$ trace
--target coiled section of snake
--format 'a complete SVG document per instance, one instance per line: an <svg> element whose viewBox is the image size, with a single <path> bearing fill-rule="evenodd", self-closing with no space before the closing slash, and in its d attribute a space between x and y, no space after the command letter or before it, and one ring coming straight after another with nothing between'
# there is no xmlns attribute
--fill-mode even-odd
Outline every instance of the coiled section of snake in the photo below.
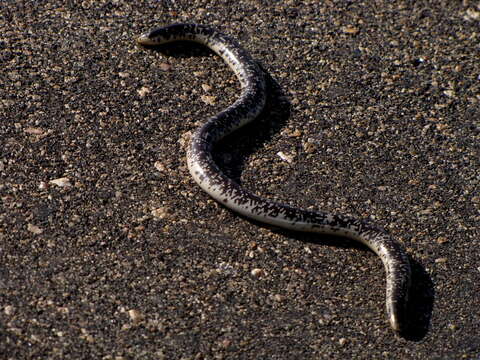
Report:
<svg viewBox="0 0 480 360"><path fill-rule="evenodd" d="M244 189L223 173L213 160L211 153L213 145L219 140L257 117L265 106L266 92L264 74L257 64L245 50L234 40L210 27L196 24L177 24L159 28L137 38L139 44L153 46L175 41L192 41L205 45L219 55L229 66L239 79L242 89L240 97L231 105L210 119L193 134L187 153L188 168L195 181L213 198L231 210L258 221L291 230L343 236L363 243L380 257L386 269L386 306L390 324L395 331L403 331L406 326L406 311L410 281L410 266L408 258L401 246L384 231L366 222L350 217L317 211L309 211L296 208L262 198Z"/></svg>

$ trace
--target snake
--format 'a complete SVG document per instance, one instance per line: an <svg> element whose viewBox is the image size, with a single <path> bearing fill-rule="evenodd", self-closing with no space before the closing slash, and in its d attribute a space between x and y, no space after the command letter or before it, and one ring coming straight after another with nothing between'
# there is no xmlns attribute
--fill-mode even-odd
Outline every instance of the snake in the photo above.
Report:
<svg viewBox="0 0 480 360"><path fill-rule="evenodd" d="M179 23L157 28L137 37L136 42L145 47L150 47L178 41L196 42L210 49L224 60L239 80L242 92L235 102L209 119L192 134L187 150L187 163L189 171L194 180L205 192L222 205L247 218L272 226L295 231L332 235L347 238L364 244L380 257L386 271L386 310L389 323L395 332L402 333L407 327L407 309L411 277L411 269L408 256L402 246L384 230L366 221L341 214L319 211L306 210L260 197L241 186L222 171L213 159L212 151L215 144L229 134L257 118L264 108L267 95L266 75L263 69L236 40L208 25Z"/></svg>

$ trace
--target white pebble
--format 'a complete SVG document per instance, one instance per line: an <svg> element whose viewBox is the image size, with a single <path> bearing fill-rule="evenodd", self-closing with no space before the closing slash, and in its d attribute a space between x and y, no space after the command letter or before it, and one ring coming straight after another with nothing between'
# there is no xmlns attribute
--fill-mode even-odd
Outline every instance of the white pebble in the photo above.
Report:
<svg viewBox="0 0 480 360"><path fill-rule="evenodd" d="M56 185L60 187L68 187L72 186L70 182L69 178L65 177L61 178L54 179L49 181L49 183Z"/></svg>
<svg viewBox="0 0 480 360"><path fill-rule="evenodd" d="M143 320L143 314L139 311L135 309L132 309L128 311L128 314L133 323L137 323Z"/></svg>
<svg viewBox="0 0 480 360"><path fill-rule="evenodd" d="M33 233L38 235L43 233L43 229L42 229L39 227L29 223L27 225L27 230Z"/></svg>
<svg viewBox="0 0 480 360"><path fill-rule="evenodd" d="M14 307L10 305L6 305L4 308L4 313L9 316L14 314L15 310L15 308Z"/></svg>
<svg viewBox="0 0 480 360"><path fill-rule="evenodd" d="M281 151L279 152L277 152L277 156L279 156L282 160L287 162L288 163L292 163L294 157L292 155L288 155Z"/></svg>
<svg viewBox="0 0 480 360"><path fill-rule="evenodd" d="M251 273L252 275L259 278L260 277L266 276L265 275L265 271L262 269L256 268L251 271Z"/></svg>

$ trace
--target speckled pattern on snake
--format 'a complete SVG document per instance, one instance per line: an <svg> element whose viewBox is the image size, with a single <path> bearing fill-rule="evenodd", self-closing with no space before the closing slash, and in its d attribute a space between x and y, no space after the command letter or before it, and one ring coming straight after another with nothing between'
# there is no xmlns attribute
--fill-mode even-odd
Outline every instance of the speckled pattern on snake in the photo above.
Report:
<svg viewBox="0 0 480 360"><path fill-rule="evenodd" d="M384 231L364 221L342 215L318 211L304 210L262 198L244 189L223 173L213 160L211 152L214 144L224 137L257 117L264 107L266 96L266 85L263 71L247 52L232 38L208 26L193 24L176 24L156 29L137 38L139 44L150 46L177 41L193 41L204 45L212 50L226 62L240 81L242 91L240 97L231 105L205 122L193 135L187 153L188 168L195 181L215 200L234 211L254 220L291 230L343 236L365 244L381 258L386 270L386 306L388 318L393 329L398 332L403 331L406 326L406 309L410 284L410 266L408 258L402 247Z"/></svg>

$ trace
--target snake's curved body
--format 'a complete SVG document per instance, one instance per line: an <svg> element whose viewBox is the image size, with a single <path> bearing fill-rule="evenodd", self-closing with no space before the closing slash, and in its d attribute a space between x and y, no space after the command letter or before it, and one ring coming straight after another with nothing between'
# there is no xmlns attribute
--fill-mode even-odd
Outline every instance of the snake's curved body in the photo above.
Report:
<svg viewBox="0 0 480 360"><path fill-rule="evenodd" d="M223 58L234 72L241 83L242 92L237 101L210 119L193 134L187 153L188 167L195 181L211 196L220 203L238 213L261 222L292 230L344 236L363 243L380 257L386 269L386 306L390 324L395 331L403 331L406 325L406 308L410 283L410 267L408 258L401 246L385 232L366 222L346 216L317 211L304 210L262 198L244 189L223 173L213 160L211 153L213 145L219 140L257 117L264 107L266 96L265 80L263 72L251 57L235 40L207 26L192 24L177 24L156 29L139 37L136 41L143 45L158 45L175 41L192 41L205 45Z"/></svg>

